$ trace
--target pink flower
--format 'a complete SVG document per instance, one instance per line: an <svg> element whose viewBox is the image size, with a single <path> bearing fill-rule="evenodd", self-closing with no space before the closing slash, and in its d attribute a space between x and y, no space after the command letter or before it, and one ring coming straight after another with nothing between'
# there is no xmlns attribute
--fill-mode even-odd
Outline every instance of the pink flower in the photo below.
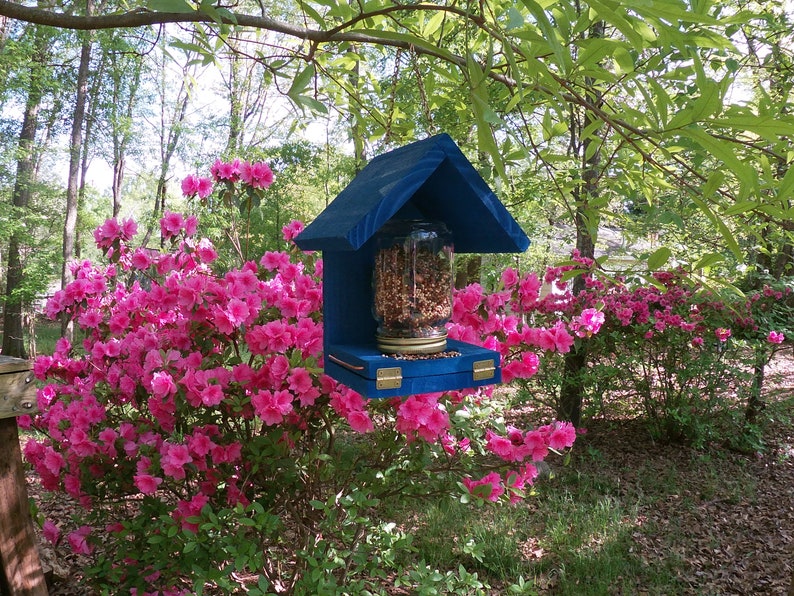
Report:
<svg viewBox="0 0 794 596"><path fill-rule="evenodd" d="M60 531L56 524L49 520L46 520L42 527L42 535L51 543L56 546L59 541L60 537Z"/></svg>
<svg viewBox="0 0 794 596"><path fill-rule="evenodd" d="M196 233L198 225L198 220L195 215L191 215L186 218L184 222L184 229L186 237L192 237Z"/></svg>
<svg viewBox="0 0 794 596"><path fill-rule="evenodd" d="M134 269L144 270L147 269L152 263L151 255L149 250L144 248L137 248L133 253L131 259L131 263Z"/></svg>
<svg viewBox="0 0 794 596"><path fill-rule="evenodd" d="M283 252L266 251L260 260L260 265L264 268L270 271L278 270L290 263L290 258L288 254Z"/></svg>
<svg viewBox="0 0 794 596"><path fill-rule="evenodd" d="M165 240L178 235L182 230L185 224L185 220L181 214L170 212L165 212L164 217L160 220L161 234Z"/></svg>
<svg viewBox="0 0 794 596"><path fill-rule="evenodd" d="M198 186L197 193L200 199L204 199L210 195L212 191L212 181L208 178L204 177L200 177L198 182Z"/></svg>
<svg viewBox="0 0 794 596"><path fill-rule="evenodd" d="M347 419L352 429L357 432L362 433L367 433L374 430L373 424L367 412L361 410L357 411L351 412Z"/></svg>
<svg viewBox="0 0 794 596"><path fill-rule="evenodd" d="M770 331L768 335L767 340L771 343L775 344L779 344L783 343L785 339L785 335L781 332L774 331Z"/></svg>
<svg viewBox="0 0 794 596"><path fill-rule="evenodd" d="M548 445L543 433L537 430L527 432L524 438L524 442L530 454L533 461L542 461L548 454Z"/></svg>
<svg viewBox="0 0 794 596"><path fill-rule="evenodd" d="M574 342L574 338L569 334L565 328L564 324L559 320L550 331L553 339L554 349L561 353L566 353L570 351L570 349Z"/></svg>
<svg viewBox="0 0 794 596"><path fill-rule="evenodd" d="M45 453L43 461L45 467L54 475L59 475L66 463L64 457L58 452L51 447L47 447Z"/></svg>
<svg viewBox="0 0 794 596"><path fill-rule="evenodd" d="M731 330L726 328L718 328L714 330L716 336L720 342L726 342L731 335Z"/></svg>
<svg viewBox="0 0 794 596"><path fill-rule="evenodd" d="M501 279L503 285L505 289L511 289L517 284L519 280L518 275L515 269L511 267L509 267L502 272Z"/></svg>
<svg viewBox="0 0 794 596"><path fill-rule="evenodd" d="M580 315L573 318L571 326L577 336L583 338L590 337L599 331L605 319L604 313L593 308L589 308L582 311Z"/></svg>
<svg viewBox="0 0 794 596"><path fill-rule="evenodd" d="M183 466L192 463L193 459L187 446L182 444L172 444L165 441L161 449L161 466L165 474L177 480L181 480L185 478L186 474Z"/></svg>
<svg viewBox="0 0 794 596"><path fill-rule="evenodd" d="M198 176L192 174L185 177L182 181L181 186L182 192L185 197L190 197L194 196L199 193L199 190L201 186L201 182Z"/></svg>
<svg viewBox="0 0 794 596"><path fill-rule="evenodd" d="M196 253L201 261L208 264L214 262L218 258L218 254L213 245L207 238L201 239L196 247Z"/></svg>
<svg viewBox="0 0 794 596"><path fill-rule="evenodd" d="M240 178L249 185L254 188L265 189L271 185L274 179L273 173L269 166L263 162L258 162L254 163L244 162L240 167Z"/></svg>
<svg viewBox="0 0 794 596"><path fill-rule="evenodd" d="M169 396L176 392L176 386L172 377L169 373L163 371L154 372L152 379L152 393L155 397L164 398Z"/></svg>
<svg viewBox="0 0 794 596"><path fill-rule="evenodd" d="M470 493L492 502L496 502L504 492L504 488L502 484L501 477L496 472L492 472L478 480L474 481L468 478L463 478L463 483Z"/></svg>
<svg viewBox="0 0 794 596"><path fill-rule="evenodd" d="M284 240L288 242L292 241L296 237L302 232L304 228L304 224L297 220L292 220L291 222L282 228L282 232Z"/></svg>
<svg viewBox="0 0 794 596"><path fill-rule="evenodd" d="M550 449L561 450L572 446L576 437L576 432L572 424L565 422L557 422L550 434L548 440Z"/></svg>
<svg viewBox="0 0 794 596"><path fill-rule="evenodd" d="M222 181L235 182L239 180L240 168L240 163L238 159L236 159L232 162L229 163L221 162L218 158L211 168L211 173L216 181Z"/></svg>
<svg viewBox="0 0 794 596"><path fill-rule="evenodd" d="M513 457L514 446L510 439L496 434L489 430L488 430L486 435L487 439L486 448L503 459L510 461Z"/></svg>
<svg viewBox="0 0 794 596"><path fill-rule="evenodd" d="M135 486L144 494L154 494L162 482L162 478L152 476L151 474L135 474L134 481Z"/></svg>
<svg viewBox="0 0 794 596"><path fill-rule="evenodd" d="M281 423L286 415L292 411L292 396L289 391L284 390L273 392L266 390L258 392L251 397L251 403L257 415L269 426Z"/></svg>
<svg viewBox="0 0 794 596"><path fill-rule="evenodd" d="M216 384L213 384L208 386L201 391L201 401L205 406L212 407L219 405L223 400L225 396L222 387Z"/></svg>
<svg viewBox="0 0 794 596"><path fill-rule="evenodd" d="M702 346L704 342L703 338L698 336L692 339L691 343L693 347L700 347Z"/></svg>
<svg viewBox="0 0 794 596"><path fill-rule="evenodd" d="M535 273L531 273L522 278L519 283L518 293L521 307L525 309L532 308L537 303L542 285L541 281Z"/></svg>
<svg viewBox="0 0 794 596"><path fill-rule="evenodd" d="M68 542L74 553L78 554L89 555L93 550L93 546L88 543L87 539L92 530L89 526L84 525L77 530L69 534L67 538Z"/></svg>
<svg viewBox="0 0 794 596"><path fill-rule="evenodd" d="M177 504L176 510L172 514L177 521L181 521L181 526L183 530L188 530L194 532L198 532L198 524L192 522L188 522L187 519L197 517L200 515L203 508L209 501L209 497L204 494L196 494L190 501L180 500Z"/></svg>

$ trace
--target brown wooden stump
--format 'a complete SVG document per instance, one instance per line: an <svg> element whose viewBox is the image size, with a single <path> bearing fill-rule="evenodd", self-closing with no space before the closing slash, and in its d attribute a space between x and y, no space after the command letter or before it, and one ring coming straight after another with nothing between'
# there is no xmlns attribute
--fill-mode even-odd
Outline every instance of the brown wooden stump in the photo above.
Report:
<svg viewBox="0 0 794 596"><path fill-rule="evenodd" d="M0 356L0 595L5 596L47 596L48 592L44 575L40 564L27 494L16 416L35 412L35 389L29 363L23 360Z"/></svg>

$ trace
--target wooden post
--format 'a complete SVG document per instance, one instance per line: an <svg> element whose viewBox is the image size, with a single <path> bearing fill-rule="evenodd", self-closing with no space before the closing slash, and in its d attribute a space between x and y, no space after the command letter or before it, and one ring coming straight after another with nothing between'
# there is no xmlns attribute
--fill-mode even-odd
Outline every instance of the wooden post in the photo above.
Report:
<svg viewBox="0 0 794 596"><path fill-rule="evenodd" d="M12 596L48 596L45 578L39 560L28 500L16 416L36 413L35 388L30 362L0 355L0 594Z"/></svg>

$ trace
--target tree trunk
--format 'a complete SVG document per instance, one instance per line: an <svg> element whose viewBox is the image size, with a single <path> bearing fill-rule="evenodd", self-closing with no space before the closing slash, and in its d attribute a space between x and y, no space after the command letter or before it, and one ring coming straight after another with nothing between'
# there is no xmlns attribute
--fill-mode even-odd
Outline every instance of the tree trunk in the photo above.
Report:
<svg viewBox="0 0 794 596"><path fill-rule="evenodd" d="M762 398L762 393L765 376L765 369L767 361L767 356L764 348L756 348L755 353L754 368L752 382L746 410L745 411L745 418L748 423L752 424L756 422L759 414L763 411L765 404Z"/></svg>
<svg viewBox="0 0 794 596"><path fill-rule="evenodd" d="M140 83L143 62L141 56L135 56L131 74L114 62L111 65L113 80L113 103L110 107L112 118L113 164L112 193L113 200L112 211L112 217L118 217L121 210L123 185L128 144L132 137L132 129L131 125L136 98ZM123 114L118 111L122 108L122 98L121 90L123 85L127 86L128 92L125 102ZM115 60L115 56L111 56L110 60Z"/></svg>
<svg viewBox="0 0 794 596"><path fill-rule="evenodd" d="M788 592L788 596L794 596L794 564L792 567L792 574L790 586Z"/></svg>
<svg viewBox="0 0 794 596"><path fill-rule="evenodd" d="M227 141L225 153L230 156L237 155L240 149L243 127L244 118L243 111L243 101L241 95L241 75L240 56L234 51L229 59L229 100L230 104L229 109L229 135Z"/></svg>
<svg viewBox="0 0 794 596"><path fill-rule="evenodd" d="M35 161L36 135L38 128L38 119L42 97L42 90L37 72L46 61L46 40L36 27L37 43L37 50L31 61L29 78L30 82L18 145L18 153L15 184L12 198L13 206L21 212L28 208L31 195L31 187L35 179ZM2 354L27 359L24 338L23 305L21 300L16 294L24 278L24 272L20 254L21 240L18 233L14 232L9 240L6 282L6 298L3 315L3 333Z"/></svg>
<svg viewBox="0 0 794 596"><path fill-rule="evenodd" d="M354 168L357 175L365 166L367 161L365 141L365 132L361 123L360 112L358 105L351 98L347 105L349 110L348 119L350 123L350 131L354 152ZM359 62L357 59L349 78L351 87L354 93L358 91L360 75ZM356 49L352 44L347 52L355 53Z"/></svg>
<svg viewBox="0 0 794 596"><path fill-rule="evenodd" d="M576 207L574 214L577 238L576 247L581 257L594 259L598 222L591 220L598 215L595 210L590 208L591 201L599 195L598 180L601 151L600 139L594 136L584 137L578 147L573 143L582 159L582 181L573 191ZM580 424L585 385L584 376L587 363L587 349L585 343L565 354L564 361L564 370L557 413L560 419L569 421L576 426ZM571 135L574 142L578 131L585 131L595 120L589 111L585 111L581 121L578 125L572 117ZM604 36L605 26L603 22L595 22L588 31L590 38L600 38ZM601 106L602 96L598 90L591 88L586 95L593 106ZM574 279L573 288L574 296L586 288L584 279L580 275ZM591 150L592 143L598 144Z"/></svg>
<svg viewBox="0 0 794 596"><path fill-rule="evenodd" d="M83 125L85 117L89 71L92 45L92 36L90 32L85 34L82 44L80 61L76 83L77 87L70 142L70 157L66 199L66 209L63 236L63 259L61 281L61 287L65 288L69 282L69 266L74 257L75 247L75 239L78 215L78 200L81 156L83 148ZM71 320L65 317L62 320L62 335L67 336L70 332ZM86 14L90 15L93 3L89 0L86 5Z"/></svg>
<svg viewBox="0 0 794 596"><path fill-rule="evenodd" d="M170 162L178 146L181 135L183 123L185 119L190 98L185 81L187 74L185 69L180 89L177 96L177 103L173 119L166 124L166 99L165 90L161 89L162 94L161 123L161 157L160 172L157 184L152 222L158 221L164 213L167 194L168 173L170 166ZM150 223L142 244L146 246L154 230L154 223ZM166 82L162 81L161 85L165 86Z"/></svg>

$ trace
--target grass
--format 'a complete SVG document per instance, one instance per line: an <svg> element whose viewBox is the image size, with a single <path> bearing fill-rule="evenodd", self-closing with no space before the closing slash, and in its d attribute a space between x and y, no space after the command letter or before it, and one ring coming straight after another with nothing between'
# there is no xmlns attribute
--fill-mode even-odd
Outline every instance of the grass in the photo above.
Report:
<svg viewBox="0 0 794 596"><path fill-rule="evenodd" d="M705 540L706 547L719 548L719 535L709 544L710 529L706 518L703 532L696 533L691 521L715 502L729 506L754 503L757 495L752 458L719 448L700 450L648 442L621 462L622 446L608 448L608 454L583 439L568 467L556 470L555 475L536 484L535 494L520 504L480 508L451 499L423 504L414 503L410 511L388 512L397 515L396 521L412 532L415 552L410 556L442 571L462 566L492 587L488 594L548 594L577 596L623 594L659 595L693 593L687 581L692 540Z"/></svg>
<svg viewBox="0 0 794 596"><path fill-rule="evenodd" d="M522 504L480 508L450 500L429 504L411 513L416 525L414 535L415 557L438 569L454 569L461 564L470 572L475 572L501 593L507 593L513 585L513 593L535 593L539 590L553 590L553 594L590 595L634 593L639 585L649 594L673 594L677 585L674 559L663 565L650 565L633 552L633 533L642 531L636 503L626 503L616 495L616 486L603 479L597 472L586 473L569 470L543 486L535 497ZM533 589L518 592L516 586L520 577Z"/></svg>
<svg viewBox="0 0 794 596"><path fill-rule="evenodd" d="M52 354L55 350L56 341L61 337L61 329L60 322L55 321L51 321L42 317L36 319L35 330L35 354L32 349L30 356L32 358L38 355L47 354ZM26 338L27 346L30 347L31 343L26 331Z"/></svg>

